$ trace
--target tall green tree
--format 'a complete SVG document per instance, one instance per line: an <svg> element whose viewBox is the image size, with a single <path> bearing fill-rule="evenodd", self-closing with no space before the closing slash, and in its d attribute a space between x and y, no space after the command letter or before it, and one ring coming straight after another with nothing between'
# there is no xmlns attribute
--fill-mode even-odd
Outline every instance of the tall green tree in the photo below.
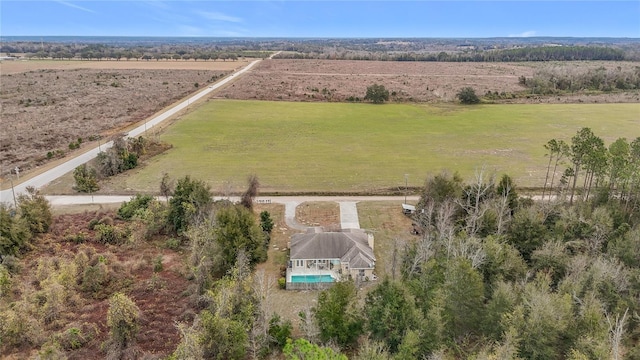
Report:
<svg viewBox="0 0 640 360"><path fill-rule="evenodd" d="M99 190L99 186L97 182L95 169L89 167L85 164L82 164L74 169L73 175L74 177L75 183L74 190L81 192L92 193Z"/></svg>
<svg viewBox="0 0 640 360"><path fill-rule="evenodd" d="M553 191L555 177L558 165L568 154L570 149L567 143L563 140L559 140L553 139L543 146L548 151L549 161L544 184L543 188L542 199L544 200L545 195L547 187L547 184L549 184L549 189L550 195ZM551 179L548 183L552 160L554 163L553 171L551 174Z"/></svg>
<svg viewBox="0 0 640 360"><path fill-rule="evenodd" d="M235 262L239 251L244 251L248 258L250 266L265 261L267 256L266 247L266 238L251 212L242 206L236 205L223 207L217 210L216 215L216 223L214 231L216 241L220 244L222 254L223 268L230 268Z"/></svg>
<svg viewBox="0 0 640 360"><path fill-rule="evenodd" d="M0 263L3 256L10 255L16 255L21 251L27 247L32 237L29 225L25 219L21 218L13 208L8 206L4 203L0 203Z"/></svg>
<svg viewBox="0 0 640 360"><path fill-rule="evenodd" d="M27 187L25 193L18 196L18 206L20 210L20 216L27 222L32 233L46 233L52 223L53 219L49 202L35 187Z"/></svg>
<svg viewBox="0 0 640 360"><path fill-rule="evenodd" d="M168 222L176 233L181 234L185 231L190 222L200 215L203 215L208 209L212 202L212 197L208 186L201 180L191 179L188 175L178 180L173 196L169 202Z"/></svg>
<svg viewBox="0 0 640 360"><path fill-rule="evenodd" d="M484 286L481 275L474 269L472 268L469 260L461 258L456 258L448 261L443 288L446 299L444 303L445 305L446 322L448 327L448 331L452 338L460 338L464 336L480 335L480 329L483 323L484 301Z"/></svg>
<svg viewBox="0 0 640 360"><path fill-rule="evenodd" d="M356 286L350 281L343 281L335 284L335 285L319 294L317 306L312 310L320 330L320 339L325 342L334 341L342 347L351 347L355 344L363 329L363 319L357 306Z"/></svg>
<svg viewBox="0 0 640 360"><path fill-rule="evenodd" d="M370 332L370 337L375 341L379 341L384 342L392 353L396 353L404 338L405 333L412 329L416 329L421 320L421 316L416 307L414 300L402 284L385 278L382 282L375 287L372 291L367 294L365 302L366 329Z"/></svg>
<svg viewBox="0 0 640 360"><path fill-rule="evenodd" d="M573 165L573 182L571 187L570 204L573 204L577 180L581 173L582 168L588 160L593 151L594 144L597 142L596 137L590 128L585 127L579 130L576 135L572 137L571 146L571 161Z"/></svg>

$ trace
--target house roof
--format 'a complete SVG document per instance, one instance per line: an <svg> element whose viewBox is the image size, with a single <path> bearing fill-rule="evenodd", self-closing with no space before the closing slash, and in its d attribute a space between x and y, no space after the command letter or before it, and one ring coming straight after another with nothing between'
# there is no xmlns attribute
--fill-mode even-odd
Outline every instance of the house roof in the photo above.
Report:
<svg viewBox="0 0 640 360"><path fill-rule="evenodd" d="M314 232L298 234L293 235L291 239L290 254L290 259L334 259L338 258L343 262L348 262L351 268L373 268L376 260L372 250L368 243L368 235L363 231L352 231L348 232Z"/></svg>

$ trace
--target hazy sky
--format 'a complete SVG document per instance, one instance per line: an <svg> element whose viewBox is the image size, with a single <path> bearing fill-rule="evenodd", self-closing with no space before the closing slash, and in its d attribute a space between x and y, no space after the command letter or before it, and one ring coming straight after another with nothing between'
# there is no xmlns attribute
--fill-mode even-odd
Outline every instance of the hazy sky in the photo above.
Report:
<svg viewBox="0 0 640 360"><path fill-rule="evenodd" d="M10 36L15 35L44 36L53 35L84 36L211 36L234 37L491 37L524 36L625 37L640 38L640 0L614 1L550 1L351 1L170 1L62 0L56 1L0 0L0 35Z"/></svg>

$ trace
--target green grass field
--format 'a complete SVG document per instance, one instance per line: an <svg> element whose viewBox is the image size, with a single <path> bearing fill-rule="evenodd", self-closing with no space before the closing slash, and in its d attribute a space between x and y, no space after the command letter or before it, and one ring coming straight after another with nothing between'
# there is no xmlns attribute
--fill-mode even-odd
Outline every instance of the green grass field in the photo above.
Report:
<svg viewBox="0 0 640 360"><path fill-rule="evenodd" d="M163 172L167 172L174 178L190 175L207 181L215 192L243 191L248 174L258 174L262 191L285 192L358 192L404 187L404 174L408 174L409 186L421 186L427 176L445 169L460 172L464 178L472 177L475 169L483 166L497 174L509 173L520 186L541 187L546 169L544 145L551 138L570 140L580 127L590 127L608 145L618 137L634 138L640 135L640 104L504 105L480 105L476 106L395 104L380 105L335 103L302 103L216 100L208 102L167 129L160 138L174 145L173 149L152 159L146 166L113 180L111 186L115 190L157 191Z"/></svg>

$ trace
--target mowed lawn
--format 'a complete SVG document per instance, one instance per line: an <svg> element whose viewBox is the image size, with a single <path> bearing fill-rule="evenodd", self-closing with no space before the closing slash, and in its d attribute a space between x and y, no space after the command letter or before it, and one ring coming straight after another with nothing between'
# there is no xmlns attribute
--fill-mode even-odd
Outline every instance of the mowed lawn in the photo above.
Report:
<svg viewBox="0 0 640 360"><path fill-rule="evenodd" d="M549 139L556 138L569 141L579 128L588 127L605 140L606 146L619 137L635 138L640 135L640 104L623 104L485 105L471 106L453 105L306 103L216 100L208 102L169 127L160 137L174 146L171 150L153 159L146 166L113 180L114 189L131 189L139 191L156 191L163 173L168 172L174 179L186 175L205 180L217 193L236 192L245 189L247 176L254 173L259 177L262 191L283 192L357 192L404 187L407 173L409 186L422 186L426 177L442 170L457 171L466 179L471 178L477 169L483 167L496 174L509 173L520 186L539 187L543 185L547 161L543 146Z"/></svg>

